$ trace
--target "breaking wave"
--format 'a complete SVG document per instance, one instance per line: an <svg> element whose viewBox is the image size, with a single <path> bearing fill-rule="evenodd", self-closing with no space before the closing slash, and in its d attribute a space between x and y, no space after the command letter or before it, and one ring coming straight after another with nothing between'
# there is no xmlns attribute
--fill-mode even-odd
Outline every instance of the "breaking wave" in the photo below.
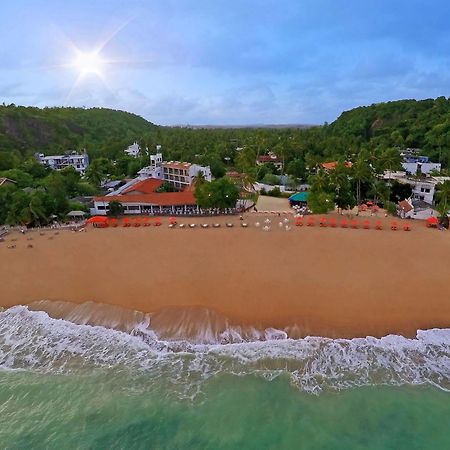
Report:
<svg viewBox="0 0 450 450"><path fill-rule="evenodd" d="M27 307L16 306L0 312L0 368L7 370L24 370L42 373L88 373L93 370L119 370L135 376L164 381L174 386L180 394L192 396L199 392L205 380L218 374L255 375L270 379L286 375L299 390L317 394L324 389L343 389L358 386L377 385L430 384L450 392L450 329L418 330L415 340L395 335L376 338L335 339L320 337L291 338L286 330L267 329L263 330L228 327L224 319L207 310L200 311L200 316L208 319L208 326L200 331L189 320L189 311L176 312L169 310L156 315L124 310L117 311L108 306L76 305L65 302L38 302ZM109 308L110 314L105 314L105 308ZM195 314L198 320L198 309Z"/></svg>

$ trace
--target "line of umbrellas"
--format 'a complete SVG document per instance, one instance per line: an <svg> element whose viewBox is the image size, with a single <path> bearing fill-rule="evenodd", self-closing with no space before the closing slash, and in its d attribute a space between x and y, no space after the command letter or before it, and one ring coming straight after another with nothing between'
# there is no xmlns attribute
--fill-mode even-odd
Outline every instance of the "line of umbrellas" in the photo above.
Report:
<svg viewBox="0 0 450 450"><path fill-rule="evenodd" d="M318 221L318 225L323 228L328 227L334 228L341 227L339 228L366 229L370 229L373 227L377 230L383 230L383 224L381 220L377 220L374 225L368 219L361 221L356 219L348 220L344 218L339 221L335 218L320 217ZM300 227L305 225L311 227L316 226L316 218L313 216L307 216L306 221L304 217L297 217L295 220L295 225ZM400 227L397 220L391 220L390 229L394 231L398 230ZM411 227L409 223L403 223L402 227L404 231L411 231Z"/></svg>

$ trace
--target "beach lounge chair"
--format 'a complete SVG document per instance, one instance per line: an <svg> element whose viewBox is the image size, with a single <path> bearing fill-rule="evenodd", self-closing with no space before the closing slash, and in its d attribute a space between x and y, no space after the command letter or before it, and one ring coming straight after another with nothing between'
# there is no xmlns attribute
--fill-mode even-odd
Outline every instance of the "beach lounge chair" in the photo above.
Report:
<svg viewBox="0 0 450 450"><path fill-rule="evenodd" d="M323 217L321 217L319 221L320 227L327 227L327 219Z"/></svg>
<svg viewBox="0 0 450 450"><path fill-rule="evenodd" d="M403 230L406 231L411 231L411 228L409 224L407 223L406 222L403 226Z"/></svg>
<svg viewBox="0 0 450 450"><path fill-rule="evenodd" d="M210 226L206 223L205 223L200 226L203 228L207 228Z"/></svg>
<svg viewBox="0 0 450 450"><path fill-rule="evenodd" d="M220 226L220 223L214 223L213 226L215 228L220 228L221 224Z"/></svg>
<svg viewBox="0 0 450 450"><path fill-rule="evenodd" d="M376 220L375 229L378 230L382 230L382 223L379 219L377 222Z"/></svg>
<svg viewBox="0 0 450 450"><path fill-rule="evenodd" d="M226 227L231 228L234 226L232 223L226 223Z"/></svg>
<svg viewBox="0 0 450 450"><path fill-rule="evenodd" d="M342 219L341 222L341 228L348 228L348 221L346 219Z"/></svg>
<svg viewBox="0 0 450 450"><path fill-rule="evenodd" d="M169 224L168 226L169 228L173 228L176 226L173 224Z"/></svg>
<svg viewBox="0 0 450 450"><path fill-rule="evenodd" d="M364 220L363 224L363 228L366 229L370 229L370 221L368 220Z"/></svg>
<svg viewBox="0 0 450 450"><path fill-rule="evenodd" d="M396 231L397 231L398 227L398 225L397 221L392 221L391 224L391 230Z"/></svg>
<svg viewBox="0 0 450 450"><path fill-rule="evenodd" d="M246 228L248 227L248 224L244 222L242 222L241 225L241 227Z"/></svg>
<svg viewBox="0 0 450 450"><path fill-rule="evenodd" d="M351 222L351 226L353 229L357 229L359 228L359 224L358 220L354 219Z"/></svg>

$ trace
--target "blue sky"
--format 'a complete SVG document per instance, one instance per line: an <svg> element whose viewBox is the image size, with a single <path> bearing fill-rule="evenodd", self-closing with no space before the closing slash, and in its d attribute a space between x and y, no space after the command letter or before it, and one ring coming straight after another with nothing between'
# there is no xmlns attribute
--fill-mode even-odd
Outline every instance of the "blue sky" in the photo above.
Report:
<svg viewBox="0 0 450 450"><path fill-rule="evenodd" d="M450 2L442 0L380 0L373 2L362 0L208 0L1 0L0 55L0 102L40 106L68 105L75 106L102 106L131 111L159 124L204 124L321 123L334 120L342 111L361 105L406 98L418 99L450 95ZM75 58L74 47L89 53L108 40L99 54L104 61L101 77L91 72L76 82L81 70L71 65Z"/></svg>

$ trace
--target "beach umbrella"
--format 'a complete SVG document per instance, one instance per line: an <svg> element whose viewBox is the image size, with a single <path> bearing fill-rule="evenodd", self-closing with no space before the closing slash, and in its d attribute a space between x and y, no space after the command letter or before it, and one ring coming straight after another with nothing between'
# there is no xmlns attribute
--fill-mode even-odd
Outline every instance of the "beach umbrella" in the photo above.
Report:
<svg viewBox="0 0 450 450"><path fill-rule="evenodd" d="M89 219L88 219L86 223L102 223L106 224L108 221L108 217L104 216L94 216Z"/></svg>
<svg viewBox="0 0 450 450"><path fill-rule="evenodd" d="M341 227L343 228L347 228L348 226L348 221L346 219L342 219L341 222Z"/></svg>
<svg viewBox="0 0 450 450"><path fill-rule="evenodd" d="M124 218L123 221L123 225L124 227L128 227L132 224L131 223L129 218Z"/></svg>
<svg viewBox="0 0 450 450"><path fill-rule="evenodd" d="M337 223L335 218L330 218L329 223L330 226L334 228L335 227L337 226Z"/></svg>
<svg viewBox="0 0 450 450"><path fill-rule="evenodd" d="M174 217L170 217L169 219L169 223L172 224L176 224L177 222L176 218Z"/></svg>
<svg viewBox="0 0 450 450"><path fill-rule="evenodd" d="M363 228L366 229L370 229L370 221L366 219L366 220L363 221Z"/></svg>
<svg viewBox="0 0 450 450"><path fill-rule="evenodd" d="M303 218L301 217L297 217L295 223L296 226L303 226Z"/></svg>
<svg viewBox="0 0 450 450"><path fill-rule="evenodd" d="M161 226L162 224L161 219L159 218L155 218L154 225L155 226Z"/></svg>
<svg viewBox="0 0 450 450"><path fill-rule="evenodd" d="M136 217L133 221L135 223L133 223L135 227L139 227L141 225L140 218Z"/></svg>
<svg viewBox="0 0 450 450"><path fill-rule="evenodd" d="M110 226L117 227L118 225L118 220L115 218L111 218L109 221L109 223L112 225Z"/></svg>
<svg viewBox="0 0 450 450"><path fill-rule="evenodd" d="M426 226L429 227L437 226L439 223L439 221L437 217L430 217L426 219Z"/></svg>
<svg viewBox="0 0 450 450"><path fill-rule="evenodd" d="M398 225L397 220L396 222L395 220L391 222L391 230L396 231L398 227Z"/></svg>
<svg viewBox="0 0 450 450"><path fill-rule="evenodd" d="M143 220L143 226L146 227L150 226L150 219L147 217L146 216Z"/></svg>
<svg viewBox="0 0 450 450"><path fill-rule="evenodd" d="M325 217L321 217L319 222L321 227L326 227L327 225L327 219Z"/></svg>

